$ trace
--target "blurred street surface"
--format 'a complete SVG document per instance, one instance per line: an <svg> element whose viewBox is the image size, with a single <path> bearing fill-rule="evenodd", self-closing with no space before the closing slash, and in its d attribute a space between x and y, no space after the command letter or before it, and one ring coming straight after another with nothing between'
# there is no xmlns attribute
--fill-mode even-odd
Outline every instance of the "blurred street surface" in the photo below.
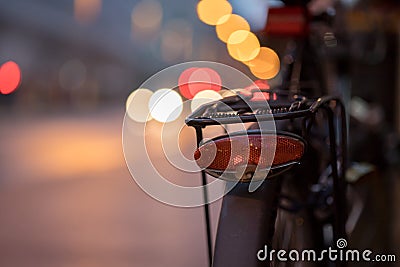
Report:
<svg viewBox="0 0 400 267"><path fill-rule="evenodd" d="M76 267L105 266L152 266L206 266L206 248L202 209L186 209L167 206L151 198L142 191L132 179L126 167L122 153L121 132L123 117L123 110L109 110L93 115L44 115L36 117L32 116L1 116L0 137L0 225L0 266L19 267L72 266Z"/></svg>

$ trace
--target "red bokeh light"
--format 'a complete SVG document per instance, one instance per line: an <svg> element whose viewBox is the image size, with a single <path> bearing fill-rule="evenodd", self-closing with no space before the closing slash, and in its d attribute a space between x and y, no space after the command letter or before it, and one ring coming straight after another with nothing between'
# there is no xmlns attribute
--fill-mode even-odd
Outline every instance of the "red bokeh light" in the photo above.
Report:
<svg viewBox="0 0 400 267"><path fill-rule="evenodd" d="M267 81L263 80L256 80L249 86L244 89L248 91L257 90L266 90L270 89L270 86ZM254 93L253 91L253 98L250 100L255 101L261 101L270 100L270 93L268 92L259 92L255 91Z"/></svg>
<svg viewBox="0 0 400 267"><path fill-rule="evenodd" d="M189 87L188 82L192 73L198 69L199 68L189 68L182 72L178 80L179 89L182 96L183 96L188 99L191 99L195 96L191 95Z"/></svg>
<svg viewBox="0 0 400 267"><path fill-rule="evenodd" d="M9 61L5 63L0 67L0 93L5 94L9 94L13 92L17 89L21 82L21 71L19 67L16 63L12 61Z"/></svg>
<svg viewBox="0 0 400 267"><path fill-rule="evenodd" d="M183 71L179 78L178 83L180 92L184 97L188 99L192 99L195 95L201 91L207 90L220 91L222 82L219 74L214 70L210 68L190 68L184 71Z"/></svg>

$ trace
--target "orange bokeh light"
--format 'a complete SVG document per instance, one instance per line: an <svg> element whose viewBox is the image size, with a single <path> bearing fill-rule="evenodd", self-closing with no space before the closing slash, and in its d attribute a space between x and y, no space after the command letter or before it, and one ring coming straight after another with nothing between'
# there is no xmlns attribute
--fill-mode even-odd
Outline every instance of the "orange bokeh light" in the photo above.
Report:
<svg viewBox="0 0 400 267"><path fill-rule="evenodd" d="M248 22L242 17L238 15L234 14L230 15L226 15L224 16L219 20L224 21L224 22L217 25L216 28L216 32L219 39L224 42L227 43L230 36L233 32L240 30L250 31L250 26Z"/></svg>
<svg viewBox="0 0 400 267"><path fill-rule="evenodd" d="M197 7L197 11L199 19L205 23L209 25L216 25L225 21L220 19L221 18L232 13L232 7L230 3L228 1L224 0L203 0L198 3Z"/></svg>
<svg viewBox="0 0 400 267"><path fill-rule="evenodd" d="M278 73L280 69L280 61L278 56L275 51L271 49L266 47L262 47L260 50L259 54L252 60L245 63L249 66L249 67L252 73L257 77L261 79L270 79L276 76Z"/></svg>
<svg viewBox="0 0 400 267"><path fill-rule="evenodd" d="M229 54L235 59L239 61L249 61L255 58L259 54L260 50L260 44L258 39L255 34L249 31L243 30L239 30L232 33L229 38L227 45Z"/></svg>

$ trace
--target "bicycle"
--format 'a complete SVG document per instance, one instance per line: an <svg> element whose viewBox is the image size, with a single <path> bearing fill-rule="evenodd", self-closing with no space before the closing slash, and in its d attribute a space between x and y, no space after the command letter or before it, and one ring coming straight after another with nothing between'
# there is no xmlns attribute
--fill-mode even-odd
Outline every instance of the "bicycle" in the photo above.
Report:
<svg viewBox="0 0 400 267"><path fill-rule="evenodd" d="M345 223L346 219L346 187L345 174L347 162L347 127L345 106L339 96L320 96L322 91L327 92L323 86L324 80L313 73L317 54L307 38L312 35L307 34L302 36L295 47L292 42L286 47L287 55L295 59L282 67L286 83L269 89L260 89L256 86L230 97L204 105L191 114L186 120L186 124L195 128L197 139L197 149L193 155L202 169L202 182L206 184L206 174L227 181L227 186L230 190L223 198L213 258L209 219L208 204L204 205L207 224L209 260L213 267L238 266L298 266L296 262L280 262L273 258L260 259L262 249L266 247L280 250L315 248L320 251L337 240L346 239ZM203 128L213 125L226 125L241 123L250 124L247 130L228 135L218 136L207 141L203 141ZM277 125L276 133L262 130L260 126L264 121L275 121ZM314 87L300 81L309 76L318 79L320 86ZM325 259L319 262L302 262L300 266L328 265L329 261ZM249 192L248 187L252 179L258 180L258 188L253 192ZM265 101L256 101L254 95L257 91L263 94ZM345 266L344 262L336 261L335 266ZM204 191L205 204L207 202L207 191ZM271 156L269 149L276 152Z"/></svg>

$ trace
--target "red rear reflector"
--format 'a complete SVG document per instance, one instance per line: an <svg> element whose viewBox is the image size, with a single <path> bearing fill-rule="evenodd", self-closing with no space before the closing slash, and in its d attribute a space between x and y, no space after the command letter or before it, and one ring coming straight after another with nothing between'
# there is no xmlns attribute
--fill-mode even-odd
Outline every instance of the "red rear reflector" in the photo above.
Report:
<svg viewBox="0 0 400 267"><path fill-rule="evenodd" d="M292 163L298 162L304 154L305 146L304 142L293 137L284 135L261 134L240 135L220 138L208 141L199 147L194 153L194 157L200 167L204 169L233 172L244 166L257 166L261 170L265 170L271 168L277 168ZM274 152L275 144L276 147Z"/></svg>

